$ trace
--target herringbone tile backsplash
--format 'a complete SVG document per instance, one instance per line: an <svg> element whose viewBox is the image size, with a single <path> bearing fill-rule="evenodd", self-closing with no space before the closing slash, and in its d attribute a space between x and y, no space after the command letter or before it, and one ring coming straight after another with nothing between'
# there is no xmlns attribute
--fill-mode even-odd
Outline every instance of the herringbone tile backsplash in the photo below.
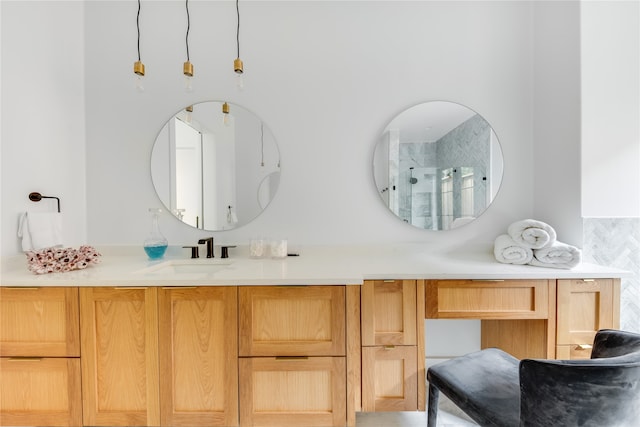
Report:
<svg viewBox="0 0 640 427"><path fill-rule="evenodd" d="M640 332L640 218L584 218L583 261L627 270L633 273L632 277L621 279L621 329L631 331Z"/></svg>

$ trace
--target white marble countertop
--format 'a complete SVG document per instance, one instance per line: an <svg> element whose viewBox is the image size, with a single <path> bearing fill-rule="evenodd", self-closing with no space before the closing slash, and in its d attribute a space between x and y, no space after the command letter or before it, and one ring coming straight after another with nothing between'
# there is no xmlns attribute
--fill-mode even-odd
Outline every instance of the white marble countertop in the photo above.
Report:
<svg viewBox="0 0 640 427"><path fill-rule="evenodd" d="M100 263L81 270L62 273L34 274L27 269L26 257L22 255L3 259L0 265L0 286L173 286L272 285L314 285L361 284L364 280L387 279L564 279L621 278L631 276L627 271L591 264L583 263L572 269L562 269L504 264L495 261L491 245L459 248L435 248L425 244L397 244L380 246L309 246L296 251L300 255L279 259L264 258L250 259L248 247L241 246L229 250L229 259L200 257L195 263L214 265L214 271L203 270L183 272L170 272L157 270L173 263L190 263L188 250L171 246L161 261L149 261L141 247L95 247L102 255ZM219 256L219 248L214 252Z"/></svg>

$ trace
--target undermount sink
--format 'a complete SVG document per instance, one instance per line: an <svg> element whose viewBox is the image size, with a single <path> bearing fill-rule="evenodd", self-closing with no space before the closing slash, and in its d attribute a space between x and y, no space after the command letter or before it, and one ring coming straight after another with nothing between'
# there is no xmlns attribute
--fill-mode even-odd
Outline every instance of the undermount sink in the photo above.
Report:
<svg viewBox="0 0 640 427"><path fill-rule="evenodd" d="M165 261L138 271L141 274L158 276L162 275L185 274L212 274L228 268L233 264L233 261L225 259L218 260L214 259L181 259L179 260L173 260Z"/></svg>

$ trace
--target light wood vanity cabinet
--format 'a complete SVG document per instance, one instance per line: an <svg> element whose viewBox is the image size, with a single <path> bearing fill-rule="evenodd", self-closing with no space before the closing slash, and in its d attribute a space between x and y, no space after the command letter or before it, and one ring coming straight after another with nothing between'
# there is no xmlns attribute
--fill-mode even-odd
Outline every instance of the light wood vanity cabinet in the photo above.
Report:
<svg viewBox="0 0 640 427"><path fill-rule="evenodd" d="M424 290L423 281L409 280L379 280L377 281L365 281L361 290L362 375L362 410L366 412L371 411L410 411L424 408L424 355L423 330L424 320Z"/></svg>
<svg viewBox="0 0 640 427"><path fill-rule="evenodd" d="M0 287L0 425L73 426L332 426L355 425L355 411L393 411L426 409L424 318L482 319L481 347L500 347L518 357L567 358L588 357L596 330L619 327L620 279L570 280L488 280L413 280L367 281L361 286L260 286L149 288L18 288Z"/></svg>
<svg viewBox="0 0 640 427"><path fill-rule="evenodd" d="M345 286L284 287L239 287L239 330L240 426L276 426L285 425L308 426L344 426L347 420L345 301Z"/></svg>
<svg viewBox="0 0 640 427"><path fill-rule="evenodd" d="M558 280L557 295L557 336L556 359L585 359L590 357L593 340L598 329L619 328L620 292L619 280L609 279L597 279L595 280Z"/></svg>
<svg viewBox="0 0 640 427"><path fill-rule="evenodd" d="M14 425L78 426L82 424L80 370L80 347L78 313L78 293L76 288L12 288L0 287L0 421L2 425Z"/></svg>

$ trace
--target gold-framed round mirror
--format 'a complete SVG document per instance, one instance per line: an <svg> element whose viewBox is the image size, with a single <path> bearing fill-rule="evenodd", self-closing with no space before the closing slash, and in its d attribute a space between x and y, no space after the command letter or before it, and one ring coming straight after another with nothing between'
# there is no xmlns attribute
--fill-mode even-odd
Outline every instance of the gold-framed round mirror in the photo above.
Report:
<svg viewBox="0 0 640 427"><path fill-rule="evenodd" d="M249 223L259 215L272 200L278 187L280 172L280 154L275 138L271 132L258 116L239 105L222 101L205 101L186 107L171 117L159 132L151 152L151 177L157 194L167 210L184 223L199 229L211 231L230 230ZM262 184L267 178L270 183L269 187Z"/></svg>
<svg viewBox="0 0 640 427"><path fill-rule="evenodd" d="M374 151L373 170L375 184L382 201L393 214L401 220L418 228L428 230L450 230L471 222L485 212L496 196L502 182L503 170L503 156L499 141L493 129L485 119L473 110L458 103L446 101L430 101L410 107L391 120L378 140Z"/></svg>

